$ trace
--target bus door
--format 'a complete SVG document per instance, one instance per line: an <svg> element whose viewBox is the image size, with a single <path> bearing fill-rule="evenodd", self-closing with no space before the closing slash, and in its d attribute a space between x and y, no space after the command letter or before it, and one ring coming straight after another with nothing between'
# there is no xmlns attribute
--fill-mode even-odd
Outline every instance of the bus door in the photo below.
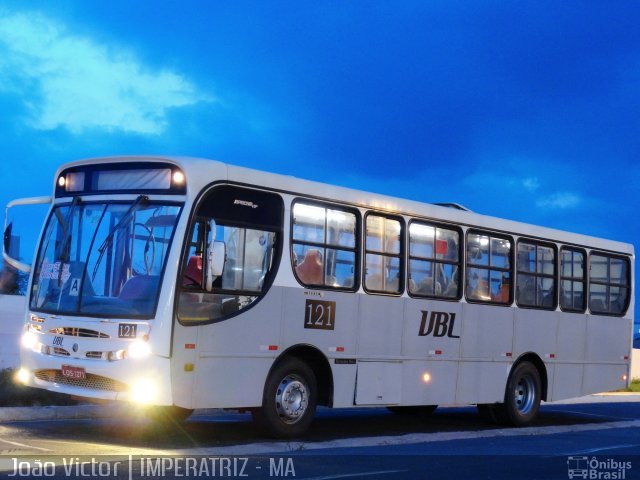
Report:
<svg viewBox="0 0 640 480"><path fill-rule="evenodd" d="M181 406L190 407L206 405L228 406L236 401L234 392L247 388L239 385L248 378L230 373L245 365L250 373L267 368L261 345L278 344L281 303L276 298L261 302L273 282L282 251L282 226L284 211L282 199L276 194L228 185L212 187L197 204L190 224L177 289L177 320L174 326L172 375L174 397ZM227 385L224 389L211 387L218 383ZM256 380L250 388L252 392L259 387ZM194 404L186 406L187 399Z"/></svg>

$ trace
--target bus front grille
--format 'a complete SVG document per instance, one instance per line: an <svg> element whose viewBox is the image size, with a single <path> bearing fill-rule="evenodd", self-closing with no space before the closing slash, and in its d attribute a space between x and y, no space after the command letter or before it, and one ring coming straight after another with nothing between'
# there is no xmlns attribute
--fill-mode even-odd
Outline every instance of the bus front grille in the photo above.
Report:
<svg viewBox="0 0 640 480"><path fill-rule="evenodd" d="M121 392L128 391L127 385L122 382L106 377L88 373L84 379L64 377L61 370L48 369L46 370L40 370L35 372L35 377L46 382L98 390Z"/></svg>
<svg viewBox="0 0 640 480"><path fill-rule="evenodd" d="M74 327L57 327L49 330L49 333L56 335L69 336L81 337L100 338L111 338L108 334L94 330L82 328Z"/></svg>

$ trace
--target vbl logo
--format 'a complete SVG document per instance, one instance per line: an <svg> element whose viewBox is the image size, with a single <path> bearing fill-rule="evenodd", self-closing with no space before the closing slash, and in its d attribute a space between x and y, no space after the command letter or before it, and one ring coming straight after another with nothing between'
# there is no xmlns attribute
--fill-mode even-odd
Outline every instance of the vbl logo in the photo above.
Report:
<svg viewBox="0 0 640 480"><path fill-rule="evenodd" d="M422 317L419 332L419 336L427 336L431 334L435 337L442 337L446 336L452 338L461 338L457 335L454 335L453 332L456 314L454 313L440 312L432 311L430 315L428 311L422 311Z"/></svg>

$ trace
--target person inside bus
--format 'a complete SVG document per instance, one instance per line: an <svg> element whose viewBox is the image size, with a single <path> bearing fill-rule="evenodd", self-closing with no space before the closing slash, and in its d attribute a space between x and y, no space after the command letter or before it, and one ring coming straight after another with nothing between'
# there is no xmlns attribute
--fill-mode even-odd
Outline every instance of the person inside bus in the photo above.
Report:
<svg viewBox="0 0 640 480"><path fill-rule="evenodd" d="M195 287L201 289L202 287L203 266L202 265L202 255L193 255L189 257L187 265L184 274L182 284L183 287Z"/></svg>
<svg viewBox="0 0 640 480"><path fill-rule="evenodd" d="M319 250L315 249L308 249L302 262L295 267L296 273L302 283L312 285L319 285L323 284L323 271L322 256Z"/></svg>

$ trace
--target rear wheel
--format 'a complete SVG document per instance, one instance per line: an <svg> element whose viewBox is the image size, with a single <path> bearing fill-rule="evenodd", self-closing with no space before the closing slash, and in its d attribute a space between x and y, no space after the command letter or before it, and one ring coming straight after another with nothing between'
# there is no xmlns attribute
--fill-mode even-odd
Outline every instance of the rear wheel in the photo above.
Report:
<svg viewBox="0 0 640 480"><path fill-rule="evenodd" d="M492 404L478 404L477 407L480 415L485 422L500 424L510 424L517 427L529 425L534 419L538 412L541 400L542 384L539 372L533 364L525 361L517 365L512 371L508 379L505 394L505 402Z"/></svg>
<svg viewBox="0 0 640 480"><path fill-rule="evenodd" d="M270 435L279 438L290 438L299 436L306 432L313 420L315 413L317 401L317 382L313 371L307 364L296 358L288 358L274 368L267 380L264 391L262 408L253 411L254 419L262 425Z"/></svg>
<svg viewBox="0 0 640 480"><path fill-rule="evenodd" d="M540 375L536 367L532 363L524 362L516 366L512 371L507 384L504 407L507 419L513 426L525 426L531 423L538 412L541 400L541 382Z"/></svg>

